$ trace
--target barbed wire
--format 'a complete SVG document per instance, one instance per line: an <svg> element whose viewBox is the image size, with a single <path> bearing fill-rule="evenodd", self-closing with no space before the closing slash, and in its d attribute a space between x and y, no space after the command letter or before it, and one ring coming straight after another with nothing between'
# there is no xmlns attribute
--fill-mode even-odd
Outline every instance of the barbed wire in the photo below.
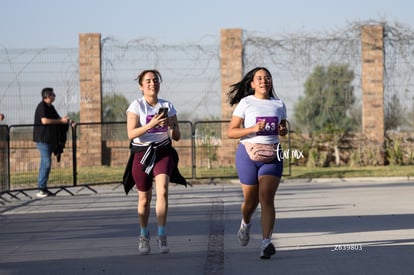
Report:
<svg viewBox="0 0 414 275"><path fill-rule="evenodd" d="M159 69L164 79L161 89L160 97L171 100L184 116L180 115L180 119L192 120L206 117L220 116L220 85L219 44L203 45L198 44L172 45L156 44L150 39L141 39L129 41L123 44L112 38L105 38L103 45L103 75L112 75L111 81L113 85L104 87L103 93L121 91L130 101L140 95L138 90L137 83L131 80L142 70L152 68Z"/></svg>
<svg viewBox="0 0 414 275"><path fill-rule="evenodd" d="M304 91L304 83L317 65L328 66L332 64L346 64L355 72L354 91L356 98L361 96L361 27L369 25L380 25L384 27L385 83L385 100L389 101L396 93L406 111L413 114L414 100L413 90L414 52L414 32L412 27L396 22L391 24L385 20L376 21L370 20L350 23L344 27L318 32L309 33L299 32L264 36L248 30L243 31L244 58L243 63L245 71L257 66L267 66L271 71L274 78L276 91L287 103L289 116L293 117L293 107ZM142 69L157 68L163 73L164 81L161 91L161 96L172 101L180 111L182 119L192 120L213 117L221 117L221 92L220 77L220 36L206 36L198 42L173 45L162 44L150 37L143 37L123 42L110 35L102 39L102 67L103 93L121 93L129 100L135 99L140 93L134 78ZM13 117L20 118L15 123L31 123L34 106L40 99L39 94L43 86L57 86L64 96L58 102L60 108L66 111L76 112L80 102L79 85L78 53L76 49L7 49L3 47L0 51L1 82L0 101L2 108L7 108L8 118ZM22 107L30 111L27 116L17 113Z"/></svg>

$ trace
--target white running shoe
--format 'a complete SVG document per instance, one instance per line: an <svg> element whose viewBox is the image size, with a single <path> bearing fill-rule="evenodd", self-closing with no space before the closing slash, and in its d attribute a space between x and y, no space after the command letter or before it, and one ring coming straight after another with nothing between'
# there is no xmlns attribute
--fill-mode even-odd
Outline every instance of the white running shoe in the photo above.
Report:
<svg viewBox="0 0 414 275"><path fill-rule="evenodd" d="M50 191L46 189L47 190L39 190L36 194L37 197L39 198L43 198L51 196L56 196L56 194L51 192Z"/></svg>
<svg viewBox="0 0 414 275"><path fill-rule="evenodd" d="M247 246L249 242L250 238L249 232L250 228L242 224L238 232L238 236L239 242L241 246Z"/></svg>
<svg viewBox="0 0 414 275"><path fill-rule="evenodd" d="M158 236L157 240L160 251L160 253L167 254L165 253L169 253L169 248L167 242L167 236L165 235L160 235L162 236Z"/></svg>
<svg viewBox="0 0 414 275"><path fill-rule="evenodd" d="M142 236L140 236L139 241L139 245L138 249L141 255L145 255L149 254L151 250L150 243L150 235L146 236L148 237Z"/></svg>

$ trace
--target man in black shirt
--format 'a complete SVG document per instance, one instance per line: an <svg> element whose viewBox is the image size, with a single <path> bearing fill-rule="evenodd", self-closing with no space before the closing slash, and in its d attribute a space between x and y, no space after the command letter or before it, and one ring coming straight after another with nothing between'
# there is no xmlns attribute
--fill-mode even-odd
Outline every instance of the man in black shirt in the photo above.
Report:
<svg viewBox="0 0 414 275"><path fill-rule="evenodd" d="M48 190L47 185L51 167L51 154L57 150L60 127L65 126L67 131L68 124L71 122L68 116L60 117L52 103L54 102L56 96L54 92L53 88L44 88L41 93L42 97L42 101L37 106L34 117L34 124L33 139L40 153L41 158L38 179L38 190L37 197L42 198L49 196L53 196L55 194Z"/></svg>

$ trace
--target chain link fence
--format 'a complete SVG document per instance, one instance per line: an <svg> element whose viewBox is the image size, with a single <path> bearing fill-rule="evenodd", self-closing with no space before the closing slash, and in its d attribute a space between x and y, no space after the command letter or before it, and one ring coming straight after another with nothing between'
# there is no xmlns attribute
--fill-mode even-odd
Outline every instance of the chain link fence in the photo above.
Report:
<svg viewBox="0 0 414 275"><path fill-rule="evenodd" d="M103 96L114 94L121 94L127 98L129 103L141 95L136 78L141 71L154 68L159 70L163 78L159 97L172 101L178 111L178 120L192 120L221 119L221 103L219 49L219 43L207 45L164 45L152 44L146 40L136 40L123 44L116 40L108 38L102 40L102 62Z"/></svg>
<svg viewBox="0 0 414 275"><path fill-rule="evenodd" d="M102 39L102 79L103 95L119 94L125 97L129 102L141 95L137 83L134 79L141 70L154 67L160 71L164 79L160 96L173 102L178 110L179 119L192 121L221 119L220 52L220 43L218 35L208 45L196 44L172 45L158 44L148 39L138 39L122 43L109 37ZM279 96L285 100L293 127L294 107L298 99L304 92L304 83L316 66L328 66L332 64L345 64L356 74L353 83L355 98L361 99L361 51L360 30L363 23L355 23L343 28L329 33L313 34L285 34L278 37L264 37L248 31L244 31L244 64L245 72L256 66L267 66L274 76L274 84ZM78 50L53 48L35 49L12 49L0 48L0 111L6 115L5 124L24 124L33 123L33 115L36 104L41 101L40 92L43 87L49 86L55 88L57 95L55 106L61 115L79 112L80 95L79 90L79 77ZM386 116L392 117L399 114L399 124L393 128L399 131L411 131L414 112L414 85L413 72L414 32L405 26L384 24L385 70L384 82L385 86L385 106ZM355 103L360 106L360 99Z"/></svg>
<svg viewBox="0 0 414 275"><path fill-rule="evenodd" d="M102 95L121 94L129 102L141 95L137 83L134 79L142 69L155 68L161 72L163 79L160 96L173 102L178 111L179 121L213 121L221 119L221 104L222 92L220 74L220 38L218 34L209 44L162 45L147 39L138 39L123 43L109 37L102 39ZM275 88L280 97L286 102L290 121L294 130L294 107L299 97L304 95L304 83L316 66L328 66L332 64L345 64L356 74L353 83L355 97L361 99L361 47L360 32L361 26L372 22L353 24L329 33L309 34L284 34L277 37L264 37L245 30L243 39L244 67L245 72L257 66L267 66L273 74ZM43 87L49 86L54 88L57 96L54 104L60 115L79 112L80 106L79 69L79 56L78 49L45 48L41 49L14 49L0 48L0 112L5 114L5 120L1 124L19 126L33 123L34 110L41 99L40 93ZM413 131L414 111L414 31L400 24L390 25L380 21L384 25L385 83L385 105L386 123L392 127L393 131L408 132ZM22 142L31 141L30 127L13 127L13 141L20 137ZM10 166L2 159L0 173L2 179ZM214 154L206 154L206 165L214 165ZM2 129L1 140L2 145L7 139ZM356 104L360 104L362 100L356 100ZM30 162L18 165L27 166ZM3 145L1 154L5 154ZM398 118L398 124L393 124ZM17 141L13 146L19 146ZM36 165L32 164L34 170Z"/></svg>

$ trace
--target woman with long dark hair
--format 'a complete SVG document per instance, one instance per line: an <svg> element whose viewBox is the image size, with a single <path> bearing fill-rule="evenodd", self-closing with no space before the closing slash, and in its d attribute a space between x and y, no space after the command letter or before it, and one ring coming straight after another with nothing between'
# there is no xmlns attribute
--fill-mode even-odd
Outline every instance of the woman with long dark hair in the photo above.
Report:
<svg viewBox="0 0 414 275"><path fill-rule="evenodd" d="M230 105L237 105L233 112L228 132L228 137L241 139L236 154L236 166L242 189L244 200L241 206L242 219L238 234L238 238L241 246L247 246L250 239L251 218L260 202L261 210L262 244L260 258L267 259L274 255L276 251L271 239L275 221L275 213L274 198L281 179L283 168L283 161L280 157L279 135L283 136L287 134L286 119L286 108L284 103L274 92L271 73L265 67L257 67L247 73L242 80L232 85L228 94Z"/></svg>

